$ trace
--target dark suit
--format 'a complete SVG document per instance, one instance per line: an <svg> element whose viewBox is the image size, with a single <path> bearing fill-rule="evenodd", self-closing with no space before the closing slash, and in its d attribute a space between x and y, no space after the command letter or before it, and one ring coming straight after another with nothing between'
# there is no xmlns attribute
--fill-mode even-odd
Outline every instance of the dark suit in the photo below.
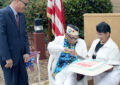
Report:
<svg viewBox="0 0 120 85"><path fill-rule="evenodd" d="M20 13L19 14L19 30L18 28L14 14L11 8L9 7L11 6L8 6L2 9L0 9L0 61L2 69L4 74L5 82L6 85L28 85L28 78L23 57L24 54L28 54L30 53L29 48L28 38L27 33L25 29L25 18L24 14ZM12 59L13 61L13 65L12 69L8 68L6 68L3 66L7 63L5 61L8 59Z"/></svg>

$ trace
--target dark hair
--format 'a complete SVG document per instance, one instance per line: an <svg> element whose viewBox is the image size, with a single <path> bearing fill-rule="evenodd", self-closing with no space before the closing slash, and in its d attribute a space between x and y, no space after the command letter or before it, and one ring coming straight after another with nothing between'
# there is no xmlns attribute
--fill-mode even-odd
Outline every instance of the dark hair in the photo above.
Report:
<svg viewBox="0 0 120 85"><path fill-rule="evenodd" d="M74 30L79 31L79 28L71 24L68 24L68 26L73 28Z"/></svg>
<svg viewBox="0 0 120 85"><path fill-rule="evenodd" d="M107 32L111 33L111 29L109 25L105 22L100 22L102 23L99 23L96 27L97 32L102 33L107 33Z"/></svg>

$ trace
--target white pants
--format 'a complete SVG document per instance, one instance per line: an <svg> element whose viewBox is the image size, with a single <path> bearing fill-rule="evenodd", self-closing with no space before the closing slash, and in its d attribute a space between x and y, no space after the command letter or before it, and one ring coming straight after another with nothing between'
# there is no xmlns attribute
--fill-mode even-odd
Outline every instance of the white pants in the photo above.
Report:
<svg viewBox="0 0 120 85"><path fill-rule="evenodd" d="M85 79L83 79L79 81L78 81L76 85L88 85L88 79L86 75L84 78Z"/></svg>
<svg viewBox="0 0 120 85"><path fill-rule="evenodd" d="M87 81L86 76L82 81L77 82L77 75L74 73L68 70L67 67L64 69L55 76L55 81L54 85L83 85L87 85ZM86 80L84 80L85 78ZM84 83L85 81L85 84Z"/></svg>
<svg viewBox="0 0 120 85"><path fill-rule="evenodd" d="M94 85L118 85L120 81L120 70L115 70L111 72L106 72L92 78L94 78Z"/></svg>

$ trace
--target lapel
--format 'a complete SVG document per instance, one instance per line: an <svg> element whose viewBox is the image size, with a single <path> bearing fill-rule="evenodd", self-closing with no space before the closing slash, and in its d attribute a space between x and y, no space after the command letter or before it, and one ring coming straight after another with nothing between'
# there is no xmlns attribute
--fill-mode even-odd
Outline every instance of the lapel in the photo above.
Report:
<svg viewBox="0 0 120 85"><path fill-rule="evenodd" d="M19 32L16 20L13 12L11 8L9 7L11 6L7 6L7 8L9 12L7 13L9 13L9 17L10 17L15 26L16 31L17 29L18 34Z"/></svg>
<svg viewBox="0 0 120 85"><path fill-rule="evenodd" d="M21 35L22 31L22 24L23 26L22 22L22 18L23 18L21 14L19 12L19 27L20 25L19 31Z"/></svg>

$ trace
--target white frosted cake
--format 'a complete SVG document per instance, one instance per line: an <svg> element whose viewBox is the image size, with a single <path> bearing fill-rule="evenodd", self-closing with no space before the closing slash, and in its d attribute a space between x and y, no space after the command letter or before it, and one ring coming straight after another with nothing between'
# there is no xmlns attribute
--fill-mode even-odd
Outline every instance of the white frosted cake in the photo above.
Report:
<svg viewBox="0 0 120 85"><path fill-rule="evenodd" d="M70 71L81 74L89 76L95 76L108 70L109 69L110 69L114 66L108 65L107 66L106 62L104 62L97 60L89 59L85 59L87 60L78 61L71 64L70 63L69 69Z"/></svg>

